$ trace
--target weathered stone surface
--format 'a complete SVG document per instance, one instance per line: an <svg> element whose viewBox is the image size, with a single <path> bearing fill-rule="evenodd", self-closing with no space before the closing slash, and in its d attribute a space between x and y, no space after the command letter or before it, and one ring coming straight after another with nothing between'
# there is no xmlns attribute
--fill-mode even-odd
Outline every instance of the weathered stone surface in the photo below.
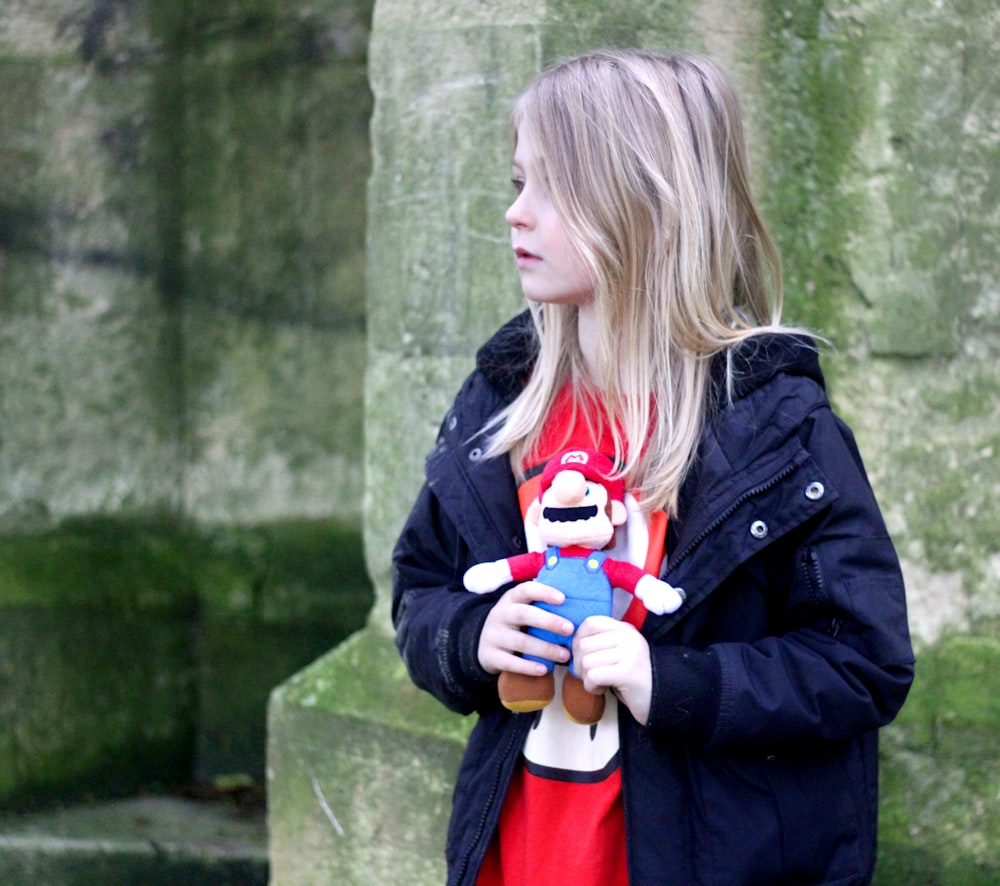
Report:
<svg viewBox="0 0 1000 886"><path fill-rule="evenodd" d="M362 624L372 600L360 553L365 191L371 99L365 68L371 2L72 0L0 3L0 436L0 673L4 689L0 805L84 788L93 793L237 772L263 776L264 705L270 688Z"/></svg>
<svg viewBox="0 0 1000 886"><path fill-rule="evenodd" d="M253 521L300 515L359 518L363 352L364 184L369 166L367 127L372 102L364 67L370 3L268 3L53 2L5 5L0 14L0 85L6 97L0 115L0 367L10 381L1 394L0 515L115 513L178 512L206 521Z"/></svg>
<svg viewBox="0 0 1000 886"><path fill-rule="evenodd" d="M183 484L184 513L210 523L225 523L238 515L240 521L333 516L360 529L362 483L361 460L362 379L365 355L363 330L358 326L318 328L299 323L275 323L194 303L184 313L188 435Z"/></svg>
<svg viewBox="0 0 1000 886"><path fill-rule="evenodd" d="M441 853L453 784L466 734L463 721L444 722L435 701L411 689L392 641L381 632L366 629L274 691L269 706L268 759L268 827L270 838L271 884L305 886L339 883L442 883Z"/></svg>

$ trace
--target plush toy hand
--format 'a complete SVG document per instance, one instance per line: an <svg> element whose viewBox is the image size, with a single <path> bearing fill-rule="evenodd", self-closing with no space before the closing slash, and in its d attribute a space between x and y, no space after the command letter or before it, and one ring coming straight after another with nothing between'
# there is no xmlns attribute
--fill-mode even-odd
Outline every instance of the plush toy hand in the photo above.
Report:
<svg viewBox="0 0 1000 886"><path fill-rule="evenodd" d="M651 575L641 577L635 588L635 596L643 602L649 612L659 615L675 611L683 604L685 597L682 589L673 587L669 584Z"/></svg>
<svg viewBox="0 0 1000 886"><path fill-rule="evenodd" d="M469 568L464 575L463 584L468 591L479 594L491 592L512 580L511 570L506 560L495 561L477 564Z"/></svg>

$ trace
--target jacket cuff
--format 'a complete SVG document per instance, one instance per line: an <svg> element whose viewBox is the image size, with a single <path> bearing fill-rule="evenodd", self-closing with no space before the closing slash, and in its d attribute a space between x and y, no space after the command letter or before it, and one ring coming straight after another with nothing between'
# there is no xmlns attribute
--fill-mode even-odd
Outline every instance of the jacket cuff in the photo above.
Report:
<svg viewBox="0 0 1000 886"><path fill-rule="evenodd" d="M454 639L451 648L442 649L442 653L448 660L445 670L452 679L465 683L469 681L478 684L488 684L497 682L497 675L490 674L483 669L478 658L479 640L486 620L496 600L496 593L480 595L469 594L469 600L457 610L446 633Z"/></svg>
<svg viewBox="0 0 1000 886"><path fill-rule="evenodd" d="M721 691L721 668L716 654L710 650L701 652L682 647L651 647L652 691L648 728L654 731L667 733L672 737L708 742L714 730L718 714Z"/></svg>

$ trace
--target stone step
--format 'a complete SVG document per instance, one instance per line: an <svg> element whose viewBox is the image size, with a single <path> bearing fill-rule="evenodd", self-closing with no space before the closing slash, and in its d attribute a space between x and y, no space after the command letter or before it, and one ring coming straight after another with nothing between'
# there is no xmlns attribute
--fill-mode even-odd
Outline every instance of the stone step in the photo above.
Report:
<svg viewBox="0 0 1000 886"><path fill-rule="evenodd" d="M192 886L266 886L268 879L267 833L263 803L241 804L231 798L207 800L168 796L146 796L26 814L0 815L0 882L6 886Z"/></svg>

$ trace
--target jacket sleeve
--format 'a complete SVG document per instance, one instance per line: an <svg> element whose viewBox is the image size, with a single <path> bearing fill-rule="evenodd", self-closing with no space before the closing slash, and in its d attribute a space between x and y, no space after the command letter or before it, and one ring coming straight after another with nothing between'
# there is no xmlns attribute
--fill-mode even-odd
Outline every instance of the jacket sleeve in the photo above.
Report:
<svg viewBox="0 0 1000 886"><path fill-rule="evenodd" d="M393 581L392 618L396 633L396 643L411 677L417 686L429 692L449 708L463 714L498 705L496 677L484 671L478 663L478 641L485 620L500 593L474 594L463 589L462 577L468 559L462 539L439 505L431 489L424 485L393 551Z"/></svg>
<svg viewBox="0 0 1000 886"><path fill-rule="evenodd" d="M801 427L804 466L817 468L835 489L828 507L727 575L714 593L730 611L712 622L711 643L662 642L651 648L654 688L649 728L718 748L746 748L807 740L839 741L886 725L901 708L913 677L913 657L908 634L904 588L899 564L850 432L828 409L816 410ZM758 503L762 513L780 506L782 492L778 485Z"/></svg>

